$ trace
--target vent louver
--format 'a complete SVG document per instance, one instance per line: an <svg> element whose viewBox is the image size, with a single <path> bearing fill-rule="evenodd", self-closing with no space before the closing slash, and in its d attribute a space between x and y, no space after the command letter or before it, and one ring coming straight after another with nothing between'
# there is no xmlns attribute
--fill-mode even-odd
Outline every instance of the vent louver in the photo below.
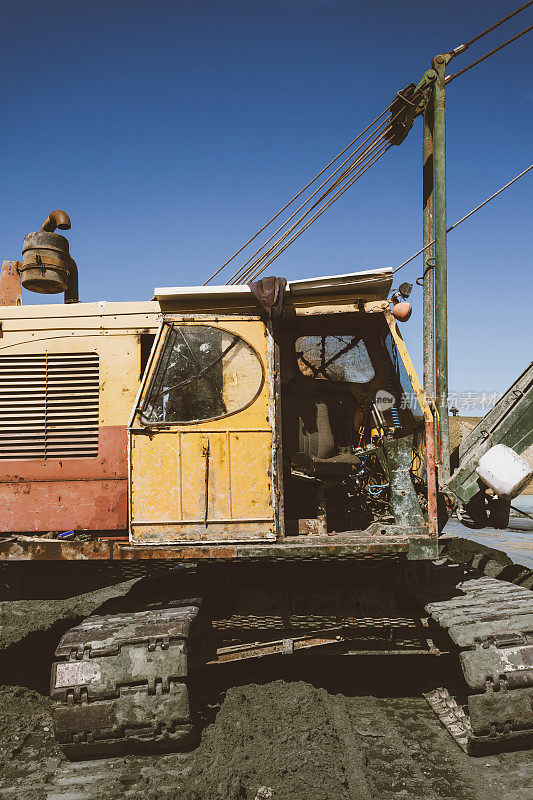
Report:
<svg viewBox="0 0 533 800"><path fill-rule="evenodd" d="M99 359L97 353L81 353L69 354L55 353L47 354L0 355L0 459L90 458L98 455L99 374Z"/></svg>

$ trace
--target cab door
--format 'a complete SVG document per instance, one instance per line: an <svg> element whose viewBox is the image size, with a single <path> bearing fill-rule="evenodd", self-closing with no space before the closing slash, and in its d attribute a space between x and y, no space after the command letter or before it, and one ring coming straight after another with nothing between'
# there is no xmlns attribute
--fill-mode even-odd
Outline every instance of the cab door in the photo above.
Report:
<svg viewBox="0 0 533 800"><path fill-rule="evenodd" d="M273 430L275 415L272 374L273 344L264 323L256 317L232 317L209 320L165 319L156 342L130 426L130 540L134 543L245 541L277 538L273 466L275 453Z"/></svg>

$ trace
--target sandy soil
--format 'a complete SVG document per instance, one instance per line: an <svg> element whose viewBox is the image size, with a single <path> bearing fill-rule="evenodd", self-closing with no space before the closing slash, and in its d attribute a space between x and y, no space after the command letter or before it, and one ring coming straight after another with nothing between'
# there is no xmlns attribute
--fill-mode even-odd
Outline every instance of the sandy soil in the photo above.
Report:
<svg viewBox="0 0 533 800"><path fill-rule="evenodd" d="M110 596L128 589L130 583L70 600L5 602L0 604L2 627L0 668L0 798L34 800L264 800L394 800L419 797L424 800L530 800L533 796L533 760L528 752L510 753L474 759L463 754L423 700L421 691L453 678L455 667L445 660L405 656L384 658L288 657L209 668L202 677L201 688L208 711L200 745L190 752L68 763L53 741L48 690L49 672L54 646L64 630Z"/></svg>

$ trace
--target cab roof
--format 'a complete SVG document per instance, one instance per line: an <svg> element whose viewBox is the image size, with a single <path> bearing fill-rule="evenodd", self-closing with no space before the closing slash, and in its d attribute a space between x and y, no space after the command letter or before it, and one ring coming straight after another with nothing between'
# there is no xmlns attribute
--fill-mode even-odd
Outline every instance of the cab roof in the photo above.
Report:
<svg viewBox="0 0 533 800"><path fill-rule="evenodd" d="M302 279L288 282L286 292L294 299L320 297L324 300L343 297L347 298L370 297L386 300L392 284L393 272L392 267L384 267L345 274ZM235 285L215 285L155 288L154 292L155 298L161 303L170 304L181 301L221 301L230 305L241 302L252 302L252 293L248 284L237 284Z"/></svg>

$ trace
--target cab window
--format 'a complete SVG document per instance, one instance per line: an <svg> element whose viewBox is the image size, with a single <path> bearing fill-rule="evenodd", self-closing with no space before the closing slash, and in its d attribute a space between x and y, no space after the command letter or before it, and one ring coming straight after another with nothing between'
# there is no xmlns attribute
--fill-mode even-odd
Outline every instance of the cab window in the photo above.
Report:
<svg viewBox="0 0 533 800"><path fill-rule="evenodd" d="M297 339L295 345L298 367L301 373L306 376L321 380L349 383L368 384L375 376L375 372L365 344L361 338L350 335L316 335L314 336L304 336Z"/></svg>
<svg viewBox="0 0 533 800"><path fill-rule="evenodd" d="M263 382L263 368L257 353L242 338L231 332L206 325L189 325L173 324L168 334L142 414L142 419L146 424L169 423L183 424L219 418L235 413L250 404L260 392Z"/></svg>

